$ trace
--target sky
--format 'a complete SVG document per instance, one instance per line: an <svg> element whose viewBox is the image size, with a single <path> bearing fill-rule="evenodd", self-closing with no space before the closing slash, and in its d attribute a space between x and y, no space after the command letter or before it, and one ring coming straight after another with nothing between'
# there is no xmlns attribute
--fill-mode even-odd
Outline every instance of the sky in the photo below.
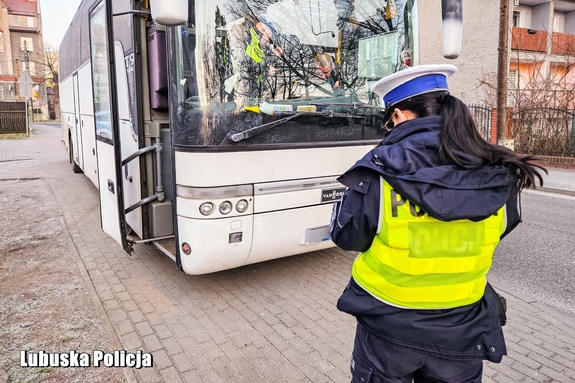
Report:
<svg viewBox="0 0 575 383"><path fill-rule="evenodd" d="M39 0L42 19L42 24L44 44L47 46L50 44L56 48L59 48L60 43L66 32L78 7L82 0Z"/></svg>

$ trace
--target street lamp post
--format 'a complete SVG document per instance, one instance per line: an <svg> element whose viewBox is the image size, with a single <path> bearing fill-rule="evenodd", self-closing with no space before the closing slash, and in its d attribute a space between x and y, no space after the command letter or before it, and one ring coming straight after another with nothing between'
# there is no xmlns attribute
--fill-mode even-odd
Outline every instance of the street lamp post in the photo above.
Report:
<svg viewBox="0 0 575 383"><path fill-rule="evenodd" d="M496 128L497 132L496 136L498 141L506 138L507 114L507 84L508 64L509 34L509 0L500 0L499 40L498 55L497 89L497 113Z"/></svg>
<svg viewBox="0 0 575 383"><path fill-rule="evenodd" d="M32 80L29 74L29 70L30 52L27 48L27 43L25 40L23 43L23 49L20 50L20 55L23 59L25 66L24 74L23 75L24 79L23 83L25 88L24 95L26 106L26 134L29 135L29 99L31 95ZM30 81L30 84L27 83Z"/></svg>

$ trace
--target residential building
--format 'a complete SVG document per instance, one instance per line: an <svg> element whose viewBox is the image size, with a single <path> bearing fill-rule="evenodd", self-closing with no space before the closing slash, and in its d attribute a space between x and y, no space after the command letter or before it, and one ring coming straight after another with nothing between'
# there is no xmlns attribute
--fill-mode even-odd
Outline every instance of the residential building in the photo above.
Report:
<svg viewBox="0 0 575 383"><path fill-rule="evenodd" d="M461 53L458 58L452 60L444 58L442 52L442 17L441 0L425 1L419 0L417 4L419 21L419 54L420 60L417 64L428 64L449 63L458 66L458 72L449 79L450 92L468 104L488 104L484 83L488 80L491 84L496 77L498 62L498 48L500 0L462 0L463 16L463 32ZM495 107L495 98L493 101L490 106Z"/></svg>
<svg viewBox="0 0 575 383"><path fill-rule="evenodd" d="M512 31L510 40L508 105L518 107L528 107L534 105L570 109L574 109L575 105L572 93L575 89L575 0L515 0L511 16Z"/></svg>
<svg viewBox="0 0 575 383"><path fill-rule="evenodd" d="M45 119L48 114L48 106L46 94L45 79L44 50L42 38L41 17L38 0L0 0L0 101L24 101L24 96L28 95L33 108L36 113L40 112ZM32 84L31 92L26 92L24 85L17 82L28 68Z"/></svg>
<svg viewBox="0 0 575 383"><path fill-rule="evenodd" d="M575 0L508 0L510 17L509 21L508 84L508 105L517 107L522 98L524 103L538 95L551 106L561 107L559 99L568 99L560 95L566 95L575 90L575 20ZM458 73L450 79L450 88L453 94L469 104L484 104L494 107L496 102L501 0L463 0L463 39L461 53L457 59L449 60L442 56L442 45L441 2L429 1L417 1L418 16L426 21L419 24L419 61L415 64L452 63L458 67ZM437 36L430 39L426 36Z"/></svg>

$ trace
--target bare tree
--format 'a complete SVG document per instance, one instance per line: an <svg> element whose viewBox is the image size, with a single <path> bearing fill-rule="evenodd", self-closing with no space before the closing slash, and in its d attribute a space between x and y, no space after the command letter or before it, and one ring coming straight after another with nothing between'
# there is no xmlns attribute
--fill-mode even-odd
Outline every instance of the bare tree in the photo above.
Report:
<svg viewBox="0 0 575 383"><path fill-rule="evenodd" d="M511 58L512 68L507 78L507 106L512 108L513 112L508 118L508 129L507 136L514 139L514 147L516 151L531 154L557 156L575 156L575 143L573 139L573 128L575 112L575 99L573 95L575 90L575 53L570 46L564 47L555 46L555 52L565 52L567 53L550 55L544 52L513 51ZM479 79L481 87L484 91L484 102L489 105L494 105L497 97L496 78L496 73L486 73Z"/></svg>
<svg viewBox="0 0 575 383"><path fill-rule="evenodd" d="M575 99L573 95L575 88L575 47L570 40L561 45L559 44L554 45L555 51L561 53L549 54L537 51L513 50L510 57L512 67L521 69L512 69L507 77L507 106L516 110L528 108L553 108L569 110L575 110ZM478 79L484 94L484 102L489 105L496 105L497 93L497 74L493 72L488 72Z"/></svg>
<svg viewBox="0 0 575 383"><path fill-rule="evenodd" d="M45 72L46 74L46 87L52 89L54 93L54 99L53 97L54 107L54 111L57 119L59 119L60 114L59 97L59 66L58 68L59 57L58 48L50 44L45 44L44 49L44 57L45 61L44 64L46 68Z"/></svg>

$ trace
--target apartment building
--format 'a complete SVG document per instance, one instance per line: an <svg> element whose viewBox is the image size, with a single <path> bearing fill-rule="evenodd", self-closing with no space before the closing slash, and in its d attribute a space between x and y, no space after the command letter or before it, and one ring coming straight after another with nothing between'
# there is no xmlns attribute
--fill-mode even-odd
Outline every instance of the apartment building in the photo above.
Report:
<svg viewBox="0 0 575 383"><path fill-rule="evenodd" d="M556 107L573 110L574 104L568 102L573 99L572 93L575 88L575 0L514 0L511 17L512 32L510 41L508 102L510 106L520 107L529 107L532 102L547 103L549 107Z"/></svg>
<svg viewBox="0 0 575 383"><path fill-rule="evenodd" d="M442 43L441 0L425 1L419 0L417 4L417 12L419 19L419 44L420 60L417 64L429 64L448 63L456 65L458 69L458 73L449 79L450 92L468 104L487 104L486 88L482 85L487 79L496 79L498 63L498 48L500 0L462 0L463 16L463 30L462 47L460 56L453 60L442 57ZM495 98L492 104L494 106Z"/></svg>
<svg viewBox="0 0 575 383"><path fill-rule="evenodd" d="M32 90L30 97L33 108L37 111L41 111L44 116L48 114L46 94L45 77L44 52L41 29L41 18L38 0L0 0L0 101L24 101L20 94L27 94L23 90L23 84L18 83L25 70L29 69L29 75L32 81Z"/></svg>

